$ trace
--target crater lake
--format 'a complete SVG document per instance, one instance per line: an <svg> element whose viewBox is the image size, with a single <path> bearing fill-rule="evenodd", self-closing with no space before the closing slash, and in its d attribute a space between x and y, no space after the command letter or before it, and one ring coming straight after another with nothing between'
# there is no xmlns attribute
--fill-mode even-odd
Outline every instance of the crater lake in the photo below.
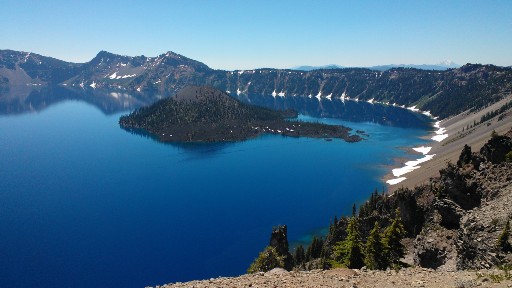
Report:
<svg viewBox="0 0 512 288"><path fill-rule="evenodd" d="M22 90L0 95L0 287L142 287L172 282L243 274L251 262L268 243L272 226L287 224L291 244L301 242L325 228L334 216L351 214L352 204L362 204L375 189L382 190L385 185L380 179L391 170L388 166L398 157L414 157L399 147L414 147L426 143L420 138L431 130L428 119L404 109L374 104L311 99L304 97L242 97L244 101L269 107L297 109L302 120L339 124L367 133L366 140L354 144L341 141L268 135L244 142L203 144L163 144L146 137L131 134L119 128L119 117L150 101L145 97L118 92L75 92L61 89L28 91Z"/></svg>

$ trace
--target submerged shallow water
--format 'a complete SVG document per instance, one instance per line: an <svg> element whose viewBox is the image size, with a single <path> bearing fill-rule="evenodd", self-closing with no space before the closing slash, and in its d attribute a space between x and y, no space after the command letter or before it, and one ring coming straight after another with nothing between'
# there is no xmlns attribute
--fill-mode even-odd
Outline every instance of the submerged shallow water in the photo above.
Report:
<svg viewBox="0 0 512 288"><path fill-rule="evenodd" d="M224 144L179 145L161 144L150 139L130 134L119 128L118 119L121 114L105 115L89 104L76 101L64 101L40 112L13 116L0 115L0 287L36 286L41 287L141 287L171 282L242 274L261 249L267 245L272 226L287 224L290 242L300 242L319 229L328 225L330 218L350 213L352 204L362 202L376 189L382 190L381 177L388 172L383 165L392 164L392 158L407 156L398 147L422 145L426 128L402 128L366 122L351 122L302 116L303 120L342 124L369 134L368 140L357 143L347 143L339 140L327 141L318 139L265 136L245 142Z"/></svg>

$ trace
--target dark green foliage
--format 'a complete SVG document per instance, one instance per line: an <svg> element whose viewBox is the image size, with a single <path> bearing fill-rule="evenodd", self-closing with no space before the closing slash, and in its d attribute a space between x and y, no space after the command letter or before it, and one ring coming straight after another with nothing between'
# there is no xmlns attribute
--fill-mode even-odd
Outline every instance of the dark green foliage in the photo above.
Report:
<svg viewBox="0 0 512 288"><path fill-rule="evenodd" d="M331 264L335 267L338 266L343 266L349 268L361 268L364 264L363 259L364 257L362 249L361 237L358 228L357 219L354 217L350 219L347 229L347 235L346 239L342 241L337 243L333 248L333 260Z"/></svg>
<svg viewBox="0 0 512 288"><path fill-rule="evenodd" d="M491 133L491 138L495 138L499 136L497 132L493 129L493 131Z"/></svg>
<svg viewBox="0 0 512 288"><path fill-rule="evenodd" d="M352 207L352 217L355 217L356 215L356 204L354 203Z"/></svg>
<svg viewBox="0 0 512 288"><path fill-rule="evenodd" d="M305 253L304 249L302 245L298 245L295 250L294 259L295 265L299 265L305 262L306 256L305 258Z"/></svg>
<svg viewBox="0 0 512 288"><path fill-rule="evenodd" d="M259 255L250 266L247 271L248 273L265 272L269 271L277 267L284 268L284 262L283 257L279 255L274 247L267 246Z"/></svg>
<svg viewBox="0 0 512 288"><path fill-rule="evenodd" d="M292 121L287 118L297 117L297 112L291 110L277 111L243 103L231 97L226 93L211 87L187 86L173 97L162 100L148 107L141 108L126 116L120 117L119 123L121 127L131 132L140 134L145 131L152 135L158 140L165 142L217 142L246 140L264 133L278 134L291 137L340 138L350 142L360 141L361 137L357 135L349 135L348 128L338 125L330 125L319 123Z"/></svg>
<svg viewBox="0 0 512 288"><path fill-rule="evenodd" d="M381 201L383 196L379 194L377 189L375 189L375 190L371 195L369 200L359 207L359 217L362 218L371 216L374 212L378 211L379 202Z"/></svg>
<svg viewBox="0 0 512 288"><path fill-rule="evenodd" d="M306 261L310 261L314 259L320 258L322 254L322 250L324 242L321 238L314 236L312 240L312 241L311 245L307 248L305 256Z"/></svg>
<svg viewBox="0 0 512 288"><path fill-rule="evenodd" d="M505 156L505 161L508 162L512 162L512 151L508 152Z"/></svg>
<svg viewBox="0 0 512 288"><path fill-rule="evenodd" d="M509 253L507 252L512 252L512 247L509 241L508 240L510 232L510 222L508 219L507 222L499 237L498 237L496 245L497 245L498 249L499 249L504 252Z"/></svg>
<svg viewBox="0 0 512 288"><path fill-rule="evenodd" d="M498 115L499 115L508 110L512 108L512 101L510 101L502 106L498 109L493 111L488 112L484 115L481 117L480 122L481 123L494 118ZM503 119L502 117L501 119L497 119L499 120Z"/></svg>
<svg viewBox="0 0 512 288"><path fill-rule="evenodd" d="M395 217L392 222L390 226L385 229L383 236L383 241L385 248L385 257L391 265L398 265L400 260L405 254L405 248L401 241L405 236L407 234L401 221L400 212L398 208L395 213Z"/></svg>
<svg viewBox="0 0 512 288"><path fill-rule="evenodd" d="M365 255L364 262L365 266L369 269L375 270L380 269L386 269L388 266L387 260L384 254L384 244L383 244L380 232L380 227L377 221L376 221L372 230L371 230L365 246Z"/></svg>

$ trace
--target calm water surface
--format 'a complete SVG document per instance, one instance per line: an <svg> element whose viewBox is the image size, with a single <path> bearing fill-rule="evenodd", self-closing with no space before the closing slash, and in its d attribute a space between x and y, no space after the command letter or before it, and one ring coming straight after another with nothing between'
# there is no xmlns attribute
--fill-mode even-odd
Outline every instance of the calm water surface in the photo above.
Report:
<svg viewBox="0 0 512 288"><path fill-rule="evenodd" d="M425 128L398 128L366 122L352 123L334 119L320 119L331 124L341 124L370 133L369 139L359 143L346 143L340 140L328 141L317 139L266 136L240 143L199 145L172 145L158 143L150 139L130 134L119 128L118 119L121 114L106 115L89 104L77 101L64 101L39 112L12 116L0 116L0 287L142 287L170 282L242 274L261 249L267 245L272 227L279 224L288 224L290 242L298 241L320 228L325 227L334 215L348 214L354 202L361 204L375 188L382 189L380 178L387 172L382 166L405 153L396 147L419 145L423 141L417 138L426 133ZM316 118L302 116L308 121Z"/></svg>

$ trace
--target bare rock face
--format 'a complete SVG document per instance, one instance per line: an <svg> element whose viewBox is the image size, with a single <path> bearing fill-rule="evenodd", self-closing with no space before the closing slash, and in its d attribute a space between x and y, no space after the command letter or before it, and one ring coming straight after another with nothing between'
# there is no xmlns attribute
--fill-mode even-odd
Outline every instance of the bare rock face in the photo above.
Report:
<svg viewBox="0 0 512 288"><path fill-rule="evenodd" d="M448 230L441 227L432 227L415 238L414 245L415 250L413 256L414 264L425 268L438 269L446 271L452 271L456 270L456 262L455 260L457 255L454 247L456 234L456 231Z"/></svg>
<svg viewBox="0 0 512 288"><path fill-rule="evenodd" d="M464 210L463 210L454 202L450 200L446 199L441 199L434 204L434 208L440 216L439 225L447 229L451 230L460 228L460 221L464 214Z"/></svg>
<svg viewBox="0 0 512 288"><path fill-rule="evenodd" d="M477 183L470 178L466 179L466 175L465 175L459 171L458 167L450 163L446 168L440 170L441 189L440 194L441 198L446 198L451 200L460 206L463 210L469 210L474 208L480 206L482 197Z"/></svg>
<svg viewBox="0 0 512 288"><path fill-rule="evenodd" d="M286 270L291 270L293 267L293 256L289 253L289 249L287 237L287 225L279 226L273 228L270 240L269 246L274 247L279 255L284 257L285 267Z"/></svg>

